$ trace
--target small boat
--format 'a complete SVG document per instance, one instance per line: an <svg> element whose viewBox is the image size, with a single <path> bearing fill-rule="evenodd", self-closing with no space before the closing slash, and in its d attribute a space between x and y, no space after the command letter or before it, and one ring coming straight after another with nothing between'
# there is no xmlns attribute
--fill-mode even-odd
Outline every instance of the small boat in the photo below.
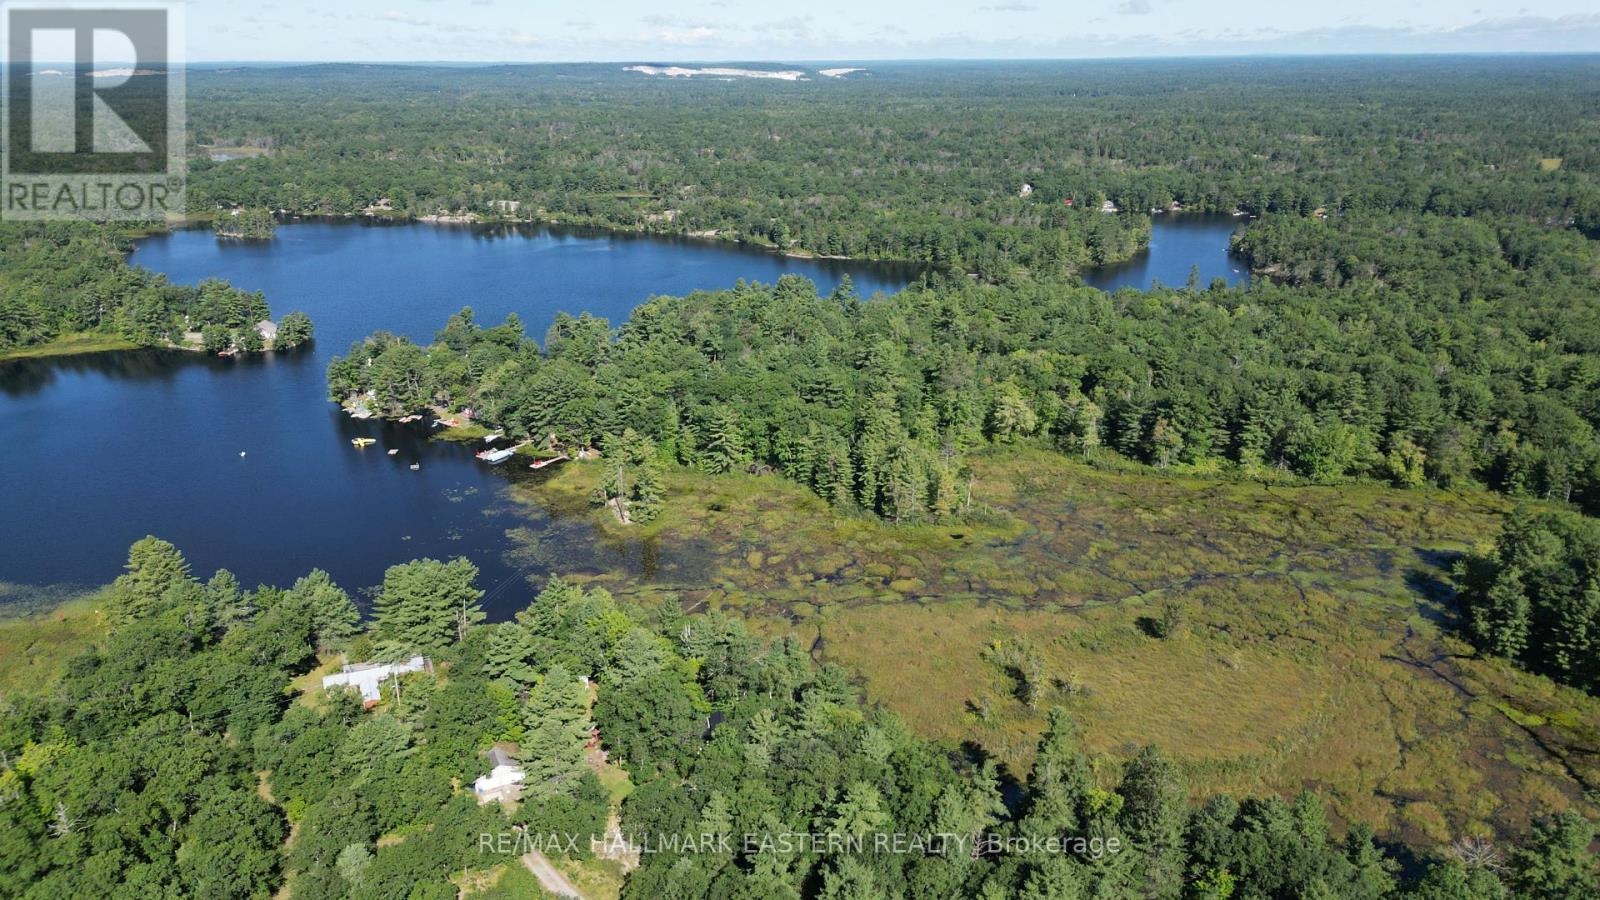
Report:
<svg viewBox="0 0 1600 900"><path fill-rule="evenodd" d="M497 464L503 462L513 456L515 452L512 448L503 448L503 449L483 451L475 455L480 459L491 464Z"/></svg>
<svg viewBox="0 0 1600 900"><path fill-rule="evenodd" d="M564 454L559 456L550 458L540 459L530 464L529 468L536 470L541 469L547 466L569 459L567 455Z"/></svg>
<svg viewBox="0 0 1600 900"><path fill-rule="evenodd" d="M352 445L359 449L363 449L366 447L376 443L376 439L368 437L358 437L351 440Z"/></svg>
<svg viewBox="0 0 1600 900"><path fill-rule="evenodd" d="M457 419L453 418L449 419L434 420L433 427L447 427L451 428L458 427L460 423Z"/></svg>
<svg viewBox="0 0 1600 900"><path fill-rule="evenodd" d="M387 450L387 455L391 456L395 456L399 452L397 448Z"/></svg>
<svg viewBox="0 0 1600 900"><path fill-rule="evenodd" d="M418 414L412 414L400 418L397 422L407 424L421 420L422 416Z"/></svg>
<svg viewBox="0 0 1600 900"><path fill-rule="evenodd" d="M412 463L409 467L412 471L416 471L420 470L420 463Z"/></svg>
<svg viewBox="0 0 1600 900"><path fill-rule="evenodd" d="M485 443L491 443L504 437L504 435L498 432L496 432L485 436L483 439Z"/></svg>

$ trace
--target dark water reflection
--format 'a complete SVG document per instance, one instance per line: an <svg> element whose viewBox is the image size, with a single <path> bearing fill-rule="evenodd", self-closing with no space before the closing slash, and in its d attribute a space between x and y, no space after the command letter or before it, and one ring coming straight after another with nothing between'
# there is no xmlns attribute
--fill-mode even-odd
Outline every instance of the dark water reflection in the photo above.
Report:
<svg viewBox="0 0 1600 900"><path fill-rule="evenodd" d="M652 295L725 287L740 279L770 283L786 272L807 275L827 292L847 273L863 295L898 289L917 276L911 268L779 257L722 244L553 229L485 229L309 223L282 227L272 243L220 242L207 232L183 231L142 242L132 260L184 284L215 276L266 294L276 314L304 309L316 322L317 341L302 351L228 359L171 351L136 351L0 362L0 583L45 586L104 584L119 573L128 545L149 532L178 544L202 578L225 566L247 584L287 585L316 565L351 590L376 585L388 565L414 558L465 555L480 567L492 618L505 618L527 603L531 584L553 573L627 572L681 584L700 581L709 549L602 538L588 524L587 508L561 509L510 488L548 474L488 467L471 456L479 447L430 440L426 427L348 419L325 399L324 371L329 358L373 330L386 329L426 342L450 313L469 304L486 324L515 311L531 334L540 338L557 311L592 312L620 324L635 305ZM1159 231L1147 264L1191 246ZM1195 239L1219 256L1228 232L1210 225ZM353 437L377 439L366 451L351 447Z"/></svg>
<svg viewBox="0 0 1600 900"><path fill-rule="evenodd" d="M1126 262L1093 270L1084 275L1084 282L1109 292L1124 288L1148 291L1156 281L1167 287L1183 287L1193 272L1198 275L1198 286L1203 289L1219 277L1231 285L1249 283L1248 265L1230 250L1229 237L1244 222L1243 218L1213 214L1162 214L1153 217L1152 239L1146 251Z"/></svg>
<svg viewBox="0 0 1600 900"><path fill-rule="evenodd" d="M726 287L741 279L770 283L789 271L808 276L827 292L847 273L863 294L901 288L915 273L903 268L786 258L724 245L545 229L482 229L313 223L282 227L273 243L225 243L202 231L184 231L142 242L132 260L184 284L219 276L243 288L264 290L277 315L298 308L314 317L318 337L310 348L231 360L175 351L105 353L0 363L0 463L7 506L0 513L0 582L37 585L97 585L118 575L129 543L150 532L175 542L203 577L225 566L246 582L284 585L318 565L350 589L377 584L388 565L416 557L468 555L481 569L498 618L525 604L527 580L553 571L650 571L656 564L651 548L609 547L592 539L584 517L511 502L506 482L547 476L487 467L471 456L479 447L431 441L425 428L349 419L325 399L324 371L329 358L373 330L386 329L426 341L453 311L470 304L482 322L497 322L513 311L538 338L559 310L595 313L620 323L647 296ZM540 559L508 559L508 528L539 534ZM377 445L358 452L349 441L357 436L377 438Z"/></svg>

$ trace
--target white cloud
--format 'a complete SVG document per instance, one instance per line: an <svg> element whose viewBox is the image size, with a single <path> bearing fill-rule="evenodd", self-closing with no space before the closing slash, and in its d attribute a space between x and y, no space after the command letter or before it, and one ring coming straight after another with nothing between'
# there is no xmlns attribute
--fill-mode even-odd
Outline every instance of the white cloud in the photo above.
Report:
<svg viewBox="0 0 1600 900"><path fill-rule="evenodd" d="M427 19L390 9L379 16L380 20L418 27L431 27L434 23Z"/></svg>

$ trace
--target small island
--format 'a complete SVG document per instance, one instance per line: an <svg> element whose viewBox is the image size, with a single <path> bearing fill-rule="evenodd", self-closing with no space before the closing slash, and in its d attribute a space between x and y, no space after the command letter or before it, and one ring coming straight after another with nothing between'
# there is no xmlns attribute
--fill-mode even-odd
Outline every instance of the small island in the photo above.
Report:
<svg viewBox="0 0 1600 900"><path fill-rule="evenodd" d="M275 236L276 221L271 212L264 208L251 208L235 207L218 215L213 225L217 237L240 240L270 240Z"/></svg>

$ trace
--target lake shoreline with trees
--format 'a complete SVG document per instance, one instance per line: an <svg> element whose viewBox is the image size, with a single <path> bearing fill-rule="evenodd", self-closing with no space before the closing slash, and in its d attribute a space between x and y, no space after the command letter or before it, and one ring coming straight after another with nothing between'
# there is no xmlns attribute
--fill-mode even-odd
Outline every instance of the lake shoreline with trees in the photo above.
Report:
<svg viewBox="0 0 1600 900"><path fill-rule="evenodd" d="M134 347L231 354L293 349L311 341L314 326L304 312L289 312L275 323L262 293L241 291L218 279L208 279L193 287L173 285L162 276L129 265L135 239L160 232L160 228L123 229L79 223L42 223L2 226L0 236L0 360L15 352L18 358L124 350Z"/></svg>
<svg viewBox="0 0 1600 900"><path fill-rule="evenodd" d="M0 525L0 898L143 895L312 900L519 900L572 889L591 900L715 897L790 900L1587 900L1600 894L1600 127L1600 55L895 62L848 79L650 79L605 64L200 66L189 73L190 184L195 226L148 237L118 226L0 225L0 353L183 344L209 352L83 353L0 364L0 433L13 515ZM531 850L480 834L558 838Z"/></svg>

